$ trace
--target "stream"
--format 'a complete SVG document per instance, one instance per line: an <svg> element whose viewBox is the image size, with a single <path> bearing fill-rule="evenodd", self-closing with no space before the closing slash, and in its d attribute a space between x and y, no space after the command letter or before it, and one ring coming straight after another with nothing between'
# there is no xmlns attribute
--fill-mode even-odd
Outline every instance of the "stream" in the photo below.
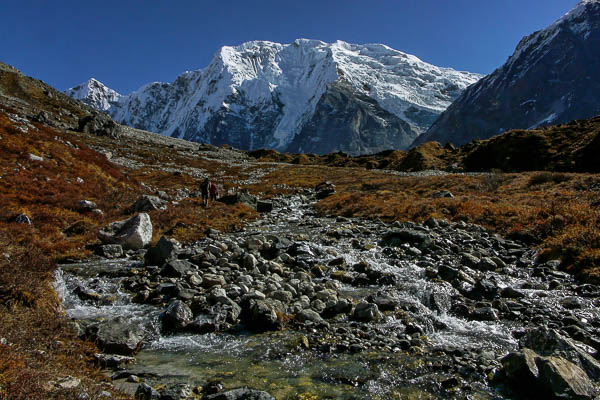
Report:
<svg viewBox="0 0 600 400"><path fill-rule="evenodd" d="M377 220L319 217L312 210L313 197L299 195L273 200L274 210L239 232L229 234L211 233L206 239L187 246L174 246L160 265L149 261L146 251L130 251L117 258L98 256L85 262L59 265L55 285L65 310L83 336L104 344L102 324L120 324L141 332L134 361L106 369L116 387L134 394L141 382L159 390L175 390L182 399L219 386L228 389L245 386L264 391L278 399L423 399L450 398L497 399L506 397L500 386L489 383L501 367L500 358L519 349L519 339L529 330L542 325L572 336L584 332L581 340L592 346L600 328L597 287L575 284L571 276L561 271L557 262L537 263L536 253L521 244L500 237L476 225L430 220L422 224L404 223L387 224Z"/></svg>

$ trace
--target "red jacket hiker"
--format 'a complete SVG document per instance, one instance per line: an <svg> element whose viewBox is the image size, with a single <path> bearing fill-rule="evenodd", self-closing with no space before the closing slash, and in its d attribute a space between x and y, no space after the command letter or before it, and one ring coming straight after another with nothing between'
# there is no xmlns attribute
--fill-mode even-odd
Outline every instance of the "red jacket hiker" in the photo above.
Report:
<svg viewBox="0 0 600 400"><path fill-rule="evenodd" d="M213 201L217 199L218 193L218 189L217 185L213 182L211 182L209 187L210 199Z"/></svg>

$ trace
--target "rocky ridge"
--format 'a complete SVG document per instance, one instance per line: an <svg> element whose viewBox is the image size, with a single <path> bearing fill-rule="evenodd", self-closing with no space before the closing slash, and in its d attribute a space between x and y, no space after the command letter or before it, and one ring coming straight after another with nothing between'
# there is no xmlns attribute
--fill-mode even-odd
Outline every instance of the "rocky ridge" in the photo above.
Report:
<svg viewBox="0 0 600 400"><path fill-rule="evenodd" d="M600 60L597 50L600 45L600 2L596 0L583 0L572 10L549 27L523 38L517 46L514 53L505 64L466 90L435 122L428 131L416 139L413 146L429 141L450 142L460 146L475 139L488 138L512 129L529 129L547 125L564 123L577 119L589 118L600 114L600 104L598 100Z"/></svg>

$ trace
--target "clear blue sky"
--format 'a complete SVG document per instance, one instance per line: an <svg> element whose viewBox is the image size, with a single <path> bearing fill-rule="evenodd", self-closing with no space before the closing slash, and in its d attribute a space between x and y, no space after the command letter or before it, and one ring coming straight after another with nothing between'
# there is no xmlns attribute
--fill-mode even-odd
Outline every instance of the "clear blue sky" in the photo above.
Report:
<svg viewBox="0 0 600 400"><path fill-rule="evenodd" d="M26 0L10 1L6 0L0 6L3 17L0 27L0 61L13 65L25 73L48 83L62 91L93 77L125 95L148 82L158 81L171 82L183 71L204 68L222 45L235 45L251 40L265 40L288 43L298 38L318 39L329 42L343 40L352 43L381 43L416 56L432 64L481 73L489 73L504 63L522 37L549 25L576 5L578 0L247 0L170 0L97 0Z"/></svg>

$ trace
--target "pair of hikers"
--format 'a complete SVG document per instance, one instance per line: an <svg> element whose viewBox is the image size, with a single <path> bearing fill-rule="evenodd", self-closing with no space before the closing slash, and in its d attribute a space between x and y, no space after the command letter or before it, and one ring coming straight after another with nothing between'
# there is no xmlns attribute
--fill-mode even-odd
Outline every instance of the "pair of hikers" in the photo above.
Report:
<svg viewBox="0 0 600 400"><path fill-rule="evenodd" d="M217 185L209 180L209 178L205 178L203 182L201 183L200 187L202 195L203 204L204 208L208 206L208 201L210 195L210 201L216 201L218 194L218 189Z"/></svg>

